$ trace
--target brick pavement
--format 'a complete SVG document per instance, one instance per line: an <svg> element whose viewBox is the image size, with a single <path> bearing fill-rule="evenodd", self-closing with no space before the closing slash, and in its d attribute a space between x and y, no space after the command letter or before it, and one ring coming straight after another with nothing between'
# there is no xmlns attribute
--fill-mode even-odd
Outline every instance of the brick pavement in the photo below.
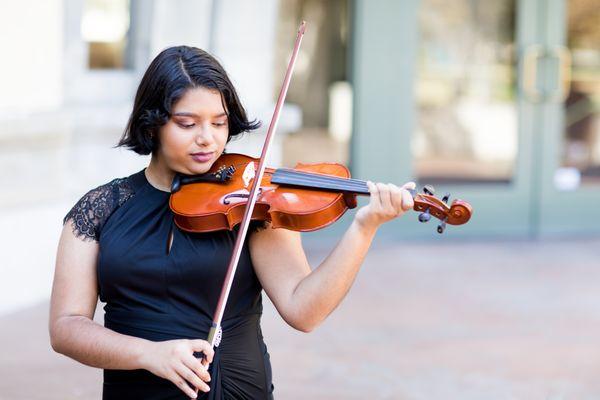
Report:
<svg viewBox="0 0 600 400"><path fill-rule="evenodd" d="M600 367L600 239L571 239L564 241L449 241L433 244L422 242L392 244L380 240L371 250L353 288L341 306L314 332L307 334L294 331L280 319L270 304L265 305L263 332L271 354L276 397L280 399L471 399L600 399L600 382L597 378ZM47 301L38 305L0 317L0 399L99 399L101 387L101 371L84 366L51 351L47 335ZM324 246L306 245L310 260L314 266L326 255Z"/></svg>

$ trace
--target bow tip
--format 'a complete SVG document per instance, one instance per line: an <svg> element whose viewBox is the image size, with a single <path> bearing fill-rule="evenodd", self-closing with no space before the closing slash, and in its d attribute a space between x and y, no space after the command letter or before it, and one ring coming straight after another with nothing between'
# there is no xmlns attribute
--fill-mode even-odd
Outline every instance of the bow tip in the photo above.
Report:
<svg viewBox="0 0 600 400"><path fill-rule="evenodd" d="M302 20L302 21L299 28L299 32L300 34L304 34L305 32L306 25L306 21L304 20Z"/></svg>

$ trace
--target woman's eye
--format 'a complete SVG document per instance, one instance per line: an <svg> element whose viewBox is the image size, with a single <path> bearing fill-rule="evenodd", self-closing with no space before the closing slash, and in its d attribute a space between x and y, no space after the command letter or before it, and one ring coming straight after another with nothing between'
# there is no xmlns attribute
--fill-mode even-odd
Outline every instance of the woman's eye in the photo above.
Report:
<svg viewBox="0 0 600 400"><path fill-rule="evenodd" d="M179 123L179 126L183 128L190 128L194 126L196 125L192 123L193 124L189 124Z"/></svg>
<svg viewBox="0 0 600 400"><path fill-rule="evenodd" d="M213 125L219 127L225 126L227 124L223 122L216 122L218 123L214 123Z"/></svg>

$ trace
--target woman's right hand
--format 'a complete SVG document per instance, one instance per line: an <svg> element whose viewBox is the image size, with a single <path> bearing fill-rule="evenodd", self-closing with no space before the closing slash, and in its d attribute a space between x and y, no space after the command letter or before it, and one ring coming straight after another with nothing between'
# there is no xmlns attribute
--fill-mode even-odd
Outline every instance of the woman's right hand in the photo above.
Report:
<svg viewBox="0 0 600 400"><path fill-rule="evenodd" d="M160 377L167 379L172 382L191 398L196 398L198 389L207 393L211 387L205 382L210 382L210 376L205 365L202 361L194 356L194 352L201 352L205 355L206 365L213 361L214 351L207 341L199 339L195 340L181 339L167 341L159 342L148 341L141 361L143 368ZM196 390L189 386L194 386Z"/></svg>

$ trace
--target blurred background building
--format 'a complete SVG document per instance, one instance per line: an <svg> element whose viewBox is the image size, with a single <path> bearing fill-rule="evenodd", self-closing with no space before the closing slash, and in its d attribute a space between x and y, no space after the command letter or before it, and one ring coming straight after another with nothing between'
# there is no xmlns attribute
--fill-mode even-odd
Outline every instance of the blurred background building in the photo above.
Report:
<svg viewBox="0 0 600 400"><path fill-rule="evenodd" d="M409 180L435 185L439 197L448 192L471 203L475 211L470 223L437 235L434 222L419 224L413 212L382 227L350 294L322 327L310 335L294 332L283 323L265 297L264 331L272 353L277 397L293 398L530 399L600 399L598 339L600 329L598 254L600 229L600 0L0 0L0 250L0 354L0 398L31 399L99 398L102 372L53 353L47 337L47 307L63 216L85 192L116 177L126 176L145 168L148 158L114 147L124 129L138 83L151 60L165 47L184 44L201 47L214 54L228 71L250 116L263 120L263 128L229 144L227 149L258 157L300 21L307 20L307 30L271 153L270 166L293 166L298 162L338 161L349 165L354 178L401 184ZM312 267L326 256L354 216L351 211L329 228L302 236ZM369 315L368 323L356 316Z"/></svg>
<svg viewBox="0 0 600 400"><path fill-rule="evenodd" d="M184 44L201 47L213 53L229 72L250 115L264 121L262 130L231 143L228 149L258 156L300 20L309 23L270 160L271 166L292 166L299 162L338 161L349 165L355 178L401 184L409 180L438 187L438 196L448 192L472 203L475 213L469 224L448 231L447 235L462 237L527 237L600 234L600 0L452 0L327 0L30 0L0 2L0 43L3 50L0 79L0 174L4 190L0 194L2 246L20 251L8 256L4 271L24 274L23 265L35 265L53 258L62 216L84 192L113 178L130 174L144 167L149 159L113 147L123 131L139 80L152 58L167 46ZM414 214L383 226L381 234L393 239L436 236L434 223L419 225ZM351 212L341 222L309 237L338 236L351 220ZM46 288L52 273L44 263L44 273L27 282L30 287ZM10 284L6 297L21 287ZM31 227L40 232L31 239Z"/></svg>
<svg viewBox="0 0 600 400"><path fill-rule="evenodd" d="M123 130L137 84L151 59L168 45L187 44L207 49L220 59L232 77L250 114L263 120L266 130L299 21L307 19L308 27L270 164L292 166L297 162L339 161L350 165L355 178L401 183L412 178L472 202L476 211L471 223L455 231L457 235L505 234L530 236L561 233L599 233L597 204L600 199L600 17L598 0L507 0L497 1L453 0L452 5L438 0L385 1L315 0L113 0L32 0L0 3L3 56L0 99L0 159L2 181L9 189L0 194L2 208L74 199L85 189L144 165L147 160L111 148ZM386 228L392 236L428 234L431 229L400 221ZM248 135L229 150L255 154L263 141L260 135Z"/></svg>

